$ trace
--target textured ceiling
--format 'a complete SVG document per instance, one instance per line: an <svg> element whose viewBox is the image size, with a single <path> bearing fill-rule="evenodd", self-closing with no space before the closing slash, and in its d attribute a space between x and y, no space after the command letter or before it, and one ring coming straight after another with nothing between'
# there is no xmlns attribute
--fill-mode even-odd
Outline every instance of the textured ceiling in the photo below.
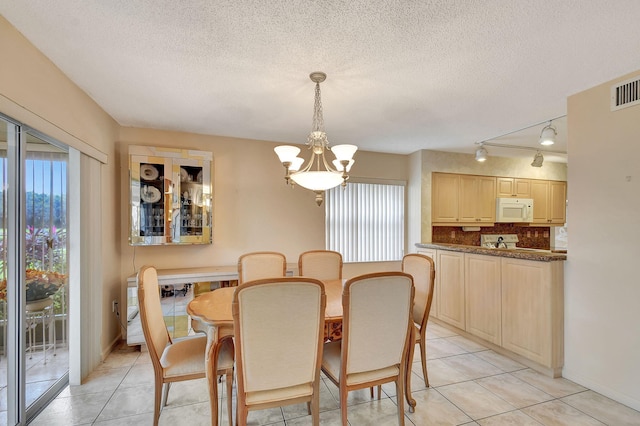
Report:
<svg viewBox="0 0 640 426"><path fill-rule="evenodd" d="M640 68L640 0L537 0L309 1L281 0L267 1L63 0L1 0L0 13L77 84L122 125L163 129L303 144L312 124L313 84L307 76L313 71L323 70L329 76L321 86L326 130L331 144L353 143L365 150L406 154L422 149L474 153L476 141L488 139L566 114L566 97ZM535 146L542 125L495 142ZM561 141L553 149L566 150L566 132L560 132ZM559 127L566 129L566 120L560 120Z"/></svg>

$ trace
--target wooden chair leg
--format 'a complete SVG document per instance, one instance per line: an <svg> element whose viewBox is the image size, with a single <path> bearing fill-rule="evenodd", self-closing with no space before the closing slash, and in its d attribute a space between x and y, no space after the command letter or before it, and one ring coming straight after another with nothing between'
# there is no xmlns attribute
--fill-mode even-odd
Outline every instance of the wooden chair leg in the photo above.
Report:
<svg viewBox="0 0 640 426"><path fill-rule="evenodd" d="M340 386L340 401L341 417L342 425L344 426L348 426L347 413L347 397L348 391L346 390L346 386Z"/></svg>
<svg viewBox="0 0 640 426"><path fill-rule="evenodd" d="M319 386L316 386L310 404L312 412L311 414L312 416L312 425L314 426L318 426L320 425L319 418L320 404L319 397Z"/></svg>
<svg viewBox="0 0 640 426"><path fill-rule="evenodd" d="M398 422L399 426L404 426L404 381L403 377L404 373L403 371L396 381L396 387L398 418Z"/></svg>
<svg viewBox="0 0 640 426"><path fill-rule="evenodd" d="M170 382L167 382L163 384L163 388L162 401L161 403L162 407L166 406L168 403L168 397L169 391L171 384Z"/></svg>
<svg viewBox="0 0 640 426"><path fill-rule="evenodd" d="M226 378L227 400L227 411L229 419L229 426L233 426L233 420L232 401L232 397L233 375L233 371L231 370L226 374Z"/></svg>
<svg viewBox="0 0 640 426"><path fill-rule="evenodd" d="M154 426L158 426L161 407L163 391L163 383L157 379L155 383L154 398L154 423L153 421Z"/></svg>
<svg viewBox="0 0 640 426"><path fill-rule="evenodd" d="M421 354L421 360L424 380L426 387L430 387L428 377L427 369L426 365L427 361L426 348L426 339L424 338L419 342Z"/></svg>

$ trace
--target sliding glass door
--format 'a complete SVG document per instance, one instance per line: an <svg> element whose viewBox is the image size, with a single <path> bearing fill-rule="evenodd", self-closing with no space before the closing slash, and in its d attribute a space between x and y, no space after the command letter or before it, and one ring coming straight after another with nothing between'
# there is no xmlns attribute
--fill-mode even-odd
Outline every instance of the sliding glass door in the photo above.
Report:
<svg viewBox="0 0 640 426"><path fill-rule="evenodd" d="M67 194L68 152L54 141L30 129L0 118L0 178L2 197L0 201L0 313L2 339L0 346L0 424L25 424L36 413L67 383L69 366L68 357L68 246L67 237L68 221Z"/></svg>

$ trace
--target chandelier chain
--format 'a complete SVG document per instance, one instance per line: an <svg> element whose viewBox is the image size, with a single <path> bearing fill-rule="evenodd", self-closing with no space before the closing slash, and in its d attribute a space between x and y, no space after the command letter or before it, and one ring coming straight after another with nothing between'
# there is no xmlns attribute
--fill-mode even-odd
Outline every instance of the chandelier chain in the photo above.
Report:
<svg viewBox="0 0 640 426"><path fill-rule="evenodd" d="M320 87L320 83L316 82L315 95L314 110L313 121L312 125L313 131L324 131L324 125L322 105L321 98Z"/></svg>

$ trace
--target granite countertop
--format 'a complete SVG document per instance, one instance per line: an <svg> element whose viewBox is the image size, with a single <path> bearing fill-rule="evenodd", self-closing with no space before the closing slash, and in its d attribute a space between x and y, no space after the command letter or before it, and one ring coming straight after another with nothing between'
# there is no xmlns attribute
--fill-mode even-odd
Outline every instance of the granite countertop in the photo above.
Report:
<svg viewBox="0 0 640 426"><path fill-rule="evenodd" d="M502 257L514 258L526 260L541 261L547 262L550 261L563 261L567 259L566 253L554 253L549 250L528 249L524 248L512 249L496 249L477 246L440 243L416 243L416 248L424 248L477 254Z"/></svg>

